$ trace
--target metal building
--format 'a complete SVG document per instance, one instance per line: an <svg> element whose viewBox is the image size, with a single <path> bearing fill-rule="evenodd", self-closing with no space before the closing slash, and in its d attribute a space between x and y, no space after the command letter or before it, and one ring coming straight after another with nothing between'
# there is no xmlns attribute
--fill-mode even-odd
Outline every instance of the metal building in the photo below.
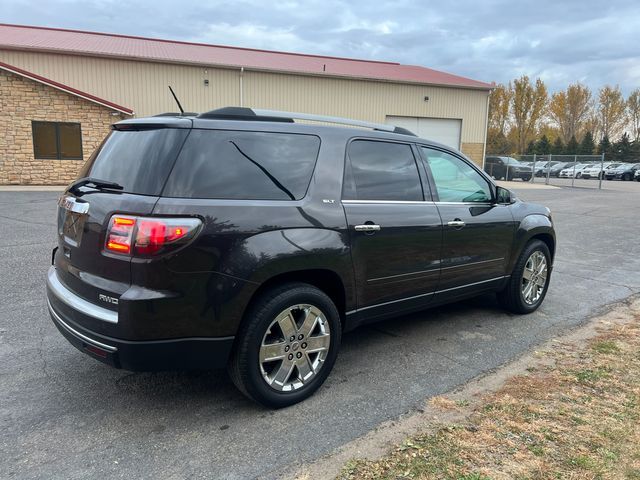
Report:
<svg viewBox="0 0 640 480"><path fill-rule="evenodd" d="M3 114L0 118L0 183L63 183L74 177L81 165L108 130L108 124L131 115L144 116L177 110L167 88L168 84L174 88L186 110L197 112L235 105L346 117L406 127L421 136L458 148L481 165L484 152L490 84L418 66L393 63L278 52L59 29L0 24L0 104Z"/></svg>

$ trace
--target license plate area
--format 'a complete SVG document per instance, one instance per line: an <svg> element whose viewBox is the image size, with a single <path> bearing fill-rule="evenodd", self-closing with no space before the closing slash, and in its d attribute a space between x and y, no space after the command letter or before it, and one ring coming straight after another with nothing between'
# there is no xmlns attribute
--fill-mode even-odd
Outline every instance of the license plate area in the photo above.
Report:
<svg viewBox="0 0 640 480"><path fill-rule="evenodd" d="M59 234L66 243L74 247L78 247L81 242L84 229L84 226L89 209L89 203L80 201L73 197L67 196L62 196L58 202L59 208L58 222L59 228Z"/></svg>

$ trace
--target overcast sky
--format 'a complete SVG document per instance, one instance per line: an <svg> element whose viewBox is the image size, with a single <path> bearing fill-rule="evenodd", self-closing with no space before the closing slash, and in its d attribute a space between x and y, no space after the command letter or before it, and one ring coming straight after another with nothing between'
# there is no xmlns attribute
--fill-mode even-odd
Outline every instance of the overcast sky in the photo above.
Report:
<svg viewBox="0 0 640 480"><path fill-rule="evenodd" d="M277 2L244 1L223 3L215 1L163 0L129 2L120 0L0 0L0 22L70 28L248 47L392 61L421 65L485 81L507 82L520 74L543 78L551 90L564 88L567 84L578 80L596 89L605 84L619 84L625 94L640 86L640 0L581 1L545 0L526 2L494 0L428 1L328 0L305 2L293 0Z"/></svg>

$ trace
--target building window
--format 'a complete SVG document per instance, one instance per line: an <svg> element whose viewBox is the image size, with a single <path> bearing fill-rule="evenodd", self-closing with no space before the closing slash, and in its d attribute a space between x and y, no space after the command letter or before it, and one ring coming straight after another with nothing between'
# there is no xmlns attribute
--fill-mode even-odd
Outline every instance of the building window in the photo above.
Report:
<svg viewBox="0 0 640 480"><path fill-rule="evenodd" d="M34 155L36 159L83 160L82 149L81 127L79 123L44 122L36 121L32 121L33 142L34 148Z"/></svg>

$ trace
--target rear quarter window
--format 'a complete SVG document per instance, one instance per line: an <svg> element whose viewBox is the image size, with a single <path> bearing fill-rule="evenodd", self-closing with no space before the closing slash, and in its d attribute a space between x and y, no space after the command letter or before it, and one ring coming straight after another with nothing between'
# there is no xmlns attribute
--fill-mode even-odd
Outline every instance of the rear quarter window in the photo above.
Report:
<svg viewBox="0 0 640 480"><path fill-rule="evenodd" d="M311 135L297 134L208 130L196 130L191 132L168 179L163 196L172 197L228 199L299 200L305 196L316 162L320 145L319 137Z"/></svg>
<svg viewBox="0 0 640 480"><path fill-rule="evenodd" d="M113 131L88 161L83 168L78 178L91 177L114 182L122 185L125 192L149 195L159 195L187 134L188 129L170 129L162 128L157 129L134 131Z"/></svg>

